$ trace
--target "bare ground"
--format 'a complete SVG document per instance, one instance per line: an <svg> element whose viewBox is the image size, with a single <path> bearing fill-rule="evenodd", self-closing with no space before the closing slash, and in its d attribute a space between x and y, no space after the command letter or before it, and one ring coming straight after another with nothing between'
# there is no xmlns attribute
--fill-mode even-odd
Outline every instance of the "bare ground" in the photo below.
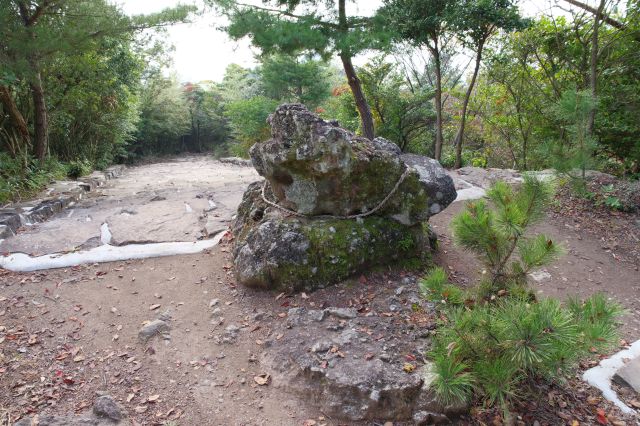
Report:
<svg viewBox="0 0 640 426"><path fill-rule="evenodd" d="M278 295L235 286L228 242L202 254L92 265L24 274L0 270L0 424L12 424L18 417L34 413L74 413L89 408L98 392L107 392L125 406L132 424L215 425L244 425L265 424L286 425L341 424L309 406L297 395L286 394L268 382L262 386L254 380L265 372L256 360L278 336L273 330L291 306L355 306L371 296L384 298L397 287L402 273L374 273L310 295ZM537 228L565 245L567 254L546 270L549 276L534 284L541 294L562 297L569 295L585 296L601 290L624 305L628 310L621 332L628 341L640 338L640 275L637 261L628 245L610 242L613 230L604 235L581 217L554 212ZM597 409L603 409L616 420L616 411L578 380L572 380L569 387L541 389L541 393L520 408L525 424L535 419L544 424L595 423ZM455 282L469 286L477 277L479 266L474 257L452 244L448 222L465 205L459 201L431 220L441 239L436 261L447 268ZM167 310L171 316L169 341L158 335L145 343L138 340L138 332L145 321L153 320ZM495 413L479 411L460 423L501 422ZM238 326L237 339L224 343L227 326ZM202 165L201 176L215 173L215 165ZM419 326L432 327L434 318L421 318ZM153 173L155 165L148 165L146 170L137 170L138 176ZM189 182L194 188L203 183ZM135 203L135 195L127 201Z"/></svg>

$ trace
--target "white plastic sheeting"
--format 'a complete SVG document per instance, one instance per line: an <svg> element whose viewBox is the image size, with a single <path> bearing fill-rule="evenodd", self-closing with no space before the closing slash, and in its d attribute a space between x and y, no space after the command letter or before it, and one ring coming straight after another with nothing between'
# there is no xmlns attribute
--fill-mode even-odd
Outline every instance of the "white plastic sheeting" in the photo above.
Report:
<svg viewBox="0 0 640 426"><path fill-rule="evenodd" d="M74 266L82 264L99 263L156 257L199 253L217 245L227 232L225 231L218 234L212 239L193 242L172 242L141 244L134 244L123 246L114 246L107 244L88 250L61 254L51 254L35 257L22 253L15 253L0 258L0 267L17 272L25 272ZM106 237L103 233L102 238Z"/></svg>
<svg viewBox="0 0 640 426"><path fill-rule="evenodd" d="M602 391L603 396L617 406L625 413L635 413L635 411L620 400L618 396L611 386L611 380L618 370L625 365L624 359L632 359L640 356L640 339L625 349L602 361L596 366L586 371L583 375L583 380Z"/></svg>

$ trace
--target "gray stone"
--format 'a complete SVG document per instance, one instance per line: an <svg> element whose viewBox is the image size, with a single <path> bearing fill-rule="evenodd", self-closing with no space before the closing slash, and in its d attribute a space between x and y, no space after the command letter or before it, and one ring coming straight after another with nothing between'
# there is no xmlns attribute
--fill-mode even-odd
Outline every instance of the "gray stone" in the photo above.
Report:
<svg viewBox="0 0 640 426"><path fill-rule="evenodd" d="M357 317L357 310L353 308L338 308L333 307L325 309L328 314L342 319L351 319Z"/></svg>
<svg viewBox="0 0 640 426"><path fill-rule="evenodd" d="M241 158L239 157L223 157L218 160L222 163L231 164L241 166L250 166L252 165L250 160Z"/></svg>
<svg viewBox="0 0 640 426"><path fill-rule="evenodd" d="M627 386L631 387L635 392L640 394L640 357L637 357L625 364L622 368L618 370L614 377L617 382Z"/></svg>
<svg viewBox="0 0 640 426"><path fill-rule="evenodd" d="M293 290L311 290L335 283L372 266L391 263L398 260L427 256L429 252L423 226L407 227L391 219L374 216L367 217L361 221L330 219L309 220L283 216L279 210L269 212L257 223L242 214L242 203L234 230L236 241L234 252L234 264L237 281L245 285L268 289ZM244 197L251 197L260 187L252 184Z"/></svg>
<svg viewBox="0 0 640 426"><path fill-rule="evenodd" d="M424 221L433 214L438 212L455 199L454 183L437 161L418 156L406 157L417 166L408 171L409 164L401 158L399 149L391 142L378 138L373 141L363 138L322 119L299 104L283 104L269 117L272 139L254 145L250 152L253 164L257 171L268 180L275 196L281 205L307 215L318 215L327 214L343 216L366 212L380 205L404 175L404 178L393 196L385 202L380 214L393 218L406 225L413 225Z"/></svg>
<svg viewBox="0 0 640 426"><path fill-rule="evenodd" d="M101 417L105 417L116 422L120 421L124 417L122 409L112 397L108 395L104 395L96 399L93 406L93 412L96 416Z"/></svg>
<svg viewBox="0 0 640 426"><path fill-rule="evenodd" d="M430 364L419 365L411 375L403 370L402 362L393 362L414 351L417 338L410 329L396 331L402 337L397 344L384 343L388 339L393 339L393 332L387 331L383 339L363 338L362 329L386 329L395 320L372 317L327 318L326 321L342 322L343 330L338 333L327 330L323 322L316 321L311 311L297 310L294 315L300 326L286 331L281 339L273 342L270 350L263 353L261 364L270 372L275 386L296 394L318 408L322 413L332 417L340 423L364 422L368 424L374 420L412 421L416 412L416 418L429 422L443 421L447 416L462 412L466 407L444 407L438 404L430 387L433 377ZM387 355L388 363L370 354ZM386 346L391 353L384 352Z"/></svg>
<svg viewBox="0 0 640 426"><path fill-rule="evenodd" d="M138 336L140 340L145 342L157 334L163 333L169 331L170 327L168 323L160 319L152 321L142 327L139 331Z"/></svg>
<svg viewBox="0 0 640 426"><path fill-rule="evenodd" d="M372 141L357 136L331 122L325 121L299 104L280 105L270 117L272 139L254 145L251 149L251 157L255 168L267 181L251 183L244 195L231 230L235 236L234 263L237 281L247 286L284 290L311 290L324 287L376 266L417 258L424 261L429 255L435 236L423 223L432 215L438 213L456 198L454 183L437 161L414 155L402 155L397 146L381 137ZM367 214L373 214L346 221L344 216ZM300 214L291 214L288 209Z"/></svg>

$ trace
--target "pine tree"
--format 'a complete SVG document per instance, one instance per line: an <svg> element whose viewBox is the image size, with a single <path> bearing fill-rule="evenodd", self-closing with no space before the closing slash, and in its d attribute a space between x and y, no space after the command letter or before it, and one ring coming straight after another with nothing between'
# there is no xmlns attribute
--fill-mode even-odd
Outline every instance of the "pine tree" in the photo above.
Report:
<svg viewBox="0 0 640 426"><path fill-rule="evenodd" d="M491 205L484 200L468 202L465 210L454 218L452 224L456 242L476 254L485 265L487 278L480 283L476 299L472 291L464 291L449 282L443 268L435 268L421 281L420 289L428 299L438 303L441 321L428 355L433 360L435 379L432 386L440 402L445 405L467 402L474 396L488 405L501 407L507 424L511 417L509 408L512 401L523 396L524 385L538 379L553 381L563 378L582 359L591 355L594 349L606 350L616 343L616 319L622 312L618 305L597 294L583 302L571 298L566 307L554 298L536 299L527 289L527 274L534 268L546 265L559 255L561 249L545 235L529 236L525 233L529 227L544 217L545 209L553 194L551 185L527 175L518 191L499 181L487 192Z"/></svg>

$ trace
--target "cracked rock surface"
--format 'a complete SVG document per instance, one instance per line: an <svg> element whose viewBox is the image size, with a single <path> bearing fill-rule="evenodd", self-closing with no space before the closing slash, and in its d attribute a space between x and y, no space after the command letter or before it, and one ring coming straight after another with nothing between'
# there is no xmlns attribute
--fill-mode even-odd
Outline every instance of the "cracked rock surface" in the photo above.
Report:
<svg viewBox="0 0 640 426"><path fill-rule="evenodd" d="M291 308L276 333L284 337L272 342L261 362L270 368L275 385L301 396L319 407L321 411L329 416L351 421L374 419L415 420L419 425L447 420L446 416L459 412L462 407L443 407L436 402L430 386L433 376L430 363L422 358L429 343L429 328L415 326L408 318L428 318L434 307L419 297L413 289L399 296L395 295L375 299L375 303L360 309L367 314L359 313L357 308L335 308L313 309L302 307ZM391 306L396 306L395 313L387 312Z"/></svg>
<svg viewBox="0 0 640 426"><path fill-rule="evenodd" d="M184 241L195 241L227 228L246 186L258 176L253 169L232 164L221 163L208 156L193 156L127 168L119 178L108 181L72 206L55 214L50 220L20 230L17 235L0 241L0 251L14 253L18 252L39 255L91 248L101 245L100 234L101 225L106 223L111 232L111 245L125 245L133 243Z"/></svg>

